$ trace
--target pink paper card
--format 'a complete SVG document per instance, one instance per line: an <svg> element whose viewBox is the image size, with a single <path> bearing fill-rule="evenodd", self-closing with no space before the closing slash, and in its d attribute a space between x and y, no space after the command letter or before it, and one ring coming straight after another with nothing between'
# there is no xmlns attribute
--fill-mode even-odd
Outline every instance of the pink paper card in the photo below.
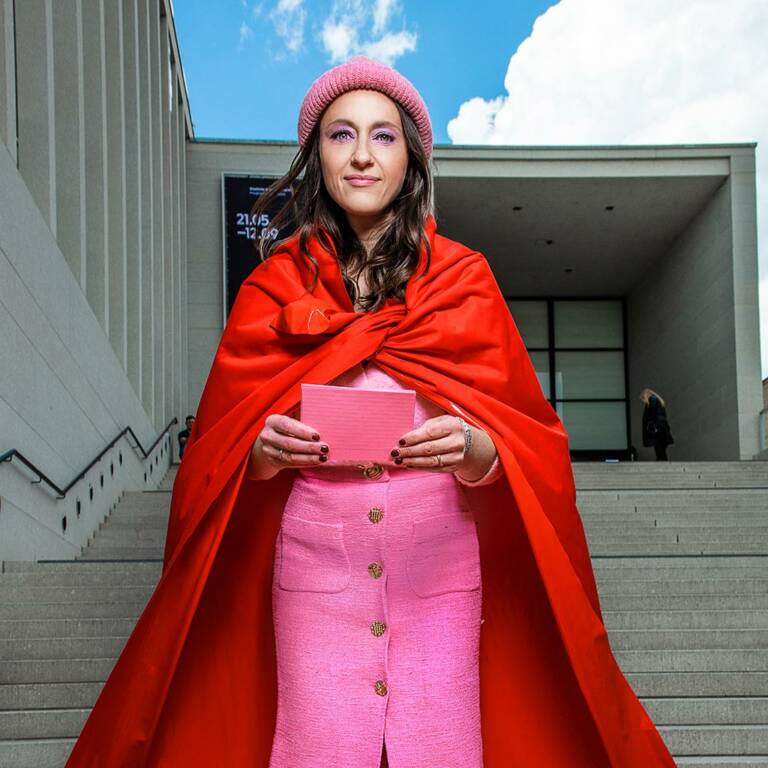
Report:
<svg viewBox="0 0 768 768"><path fill-rule="evenodd" d="M391 390L301 383L301 406L299 420L317 430L323 442L329 445L329 459L326 465L373 462L395 464L390 450L398 445L399 438L414 427L416 392L411 389Z"/></svg>

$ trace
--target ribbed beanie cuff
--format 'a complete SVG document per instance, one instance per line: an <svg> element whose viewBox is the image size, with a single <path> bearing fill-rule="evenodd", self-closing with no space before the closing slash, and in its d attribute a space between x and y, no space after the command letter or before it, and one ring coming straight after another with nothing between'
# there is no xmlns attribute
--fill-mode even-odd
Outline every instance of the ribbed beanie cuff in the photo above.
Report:
<svg viewBox="0 0 768 768"><path fill-rule="evenodd" d="M427 108L420 94L410 81L391 67L363 56L355 56L346 62L327 71L314 81L308 90L301 105L298 123L298 138L300 146L304 146L315 124L326 107L338 96L348 91L358 89L370 89L380 91L399 103L411 116L418 130L427 158L432 154L432 128Z"/></svg>

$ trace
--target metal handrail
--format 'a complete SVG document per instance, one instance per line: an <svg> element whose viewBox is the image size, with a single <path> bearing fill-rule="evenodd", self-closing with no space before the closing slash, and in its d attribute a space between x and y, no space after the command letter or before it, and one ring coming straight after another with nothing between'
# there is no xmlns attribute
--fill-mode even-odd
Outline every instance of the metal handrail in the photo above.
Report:
<svg viewBox="0 0 768 768"><path fill-rule="evenodd" d="M16 448L11 449L0 455L0 464L6 461L10 462L16 456L25 466L38 475L38 480L31 480L30 484L37 484L44 481L57 492L57 498L64 499L68 492L79 480L83 479L88 471L125 435L130 433L137 445L131 447L140 449L145 460L174 424L178 423L178 419L174 417L158 436L149 449L145 450L140 441L130 426L126 426L97 456L62 489L40 470L20 452Z"/></svg>

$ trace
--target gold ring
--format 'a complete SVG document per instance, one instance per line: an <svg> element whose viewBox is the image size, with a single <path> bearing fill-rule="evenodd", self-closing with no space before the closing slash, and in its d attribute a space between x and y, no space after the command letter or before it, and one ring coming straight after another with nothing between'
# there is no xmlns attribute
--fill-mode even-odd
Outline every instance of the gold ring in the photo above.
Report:
<svg viewBox="0 0 768 768"><path fill-rule="evenodd" d="M437 454L438 464L438 465L442 467L442 458L440 454Z"/></svg>
<svg viewBox="0 0 768 768"><path fill-rule="evenodd" d="M279 458L281 462L285 462L284 455L284 449L281 447L279 450Z"/></svg>

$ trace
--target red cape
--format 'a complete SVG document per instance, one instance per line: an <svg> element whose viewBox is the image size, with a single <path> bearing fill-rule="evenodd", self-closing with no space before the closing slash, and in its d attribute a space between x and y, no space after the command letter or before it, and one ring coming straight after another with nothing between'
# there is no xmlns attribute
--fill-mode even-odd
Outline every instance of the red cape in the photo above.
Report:
<svg viewBox="0 0 768 768"><path fill-rule="evenodd" d="M464 489L478 517L484 599L480 654L483 750L485 768L601 768L674 768L676 763L619 668L609 646L575 492L566 431L543 393L511 314L483 255L438 234L432 215L424 228L432 250L427 272L425 246L402 303L389 300L377 313L355 313L335 258L313 236L308 245L320 268L319 281L311 293L312 267L299 252L297 234L285 241L241 286L216 353L173 490L162 577L106 683L65 767L69 768L129 766L267 768L275 724L276 674L271 605L273 548L294 472L286 469L269 481L255 482L246 475L250 449L270 412L288 413L300 402L300 382L326 383L367 357L423 396L487 431L496 445L505 475L490 485Z"/></svg>

